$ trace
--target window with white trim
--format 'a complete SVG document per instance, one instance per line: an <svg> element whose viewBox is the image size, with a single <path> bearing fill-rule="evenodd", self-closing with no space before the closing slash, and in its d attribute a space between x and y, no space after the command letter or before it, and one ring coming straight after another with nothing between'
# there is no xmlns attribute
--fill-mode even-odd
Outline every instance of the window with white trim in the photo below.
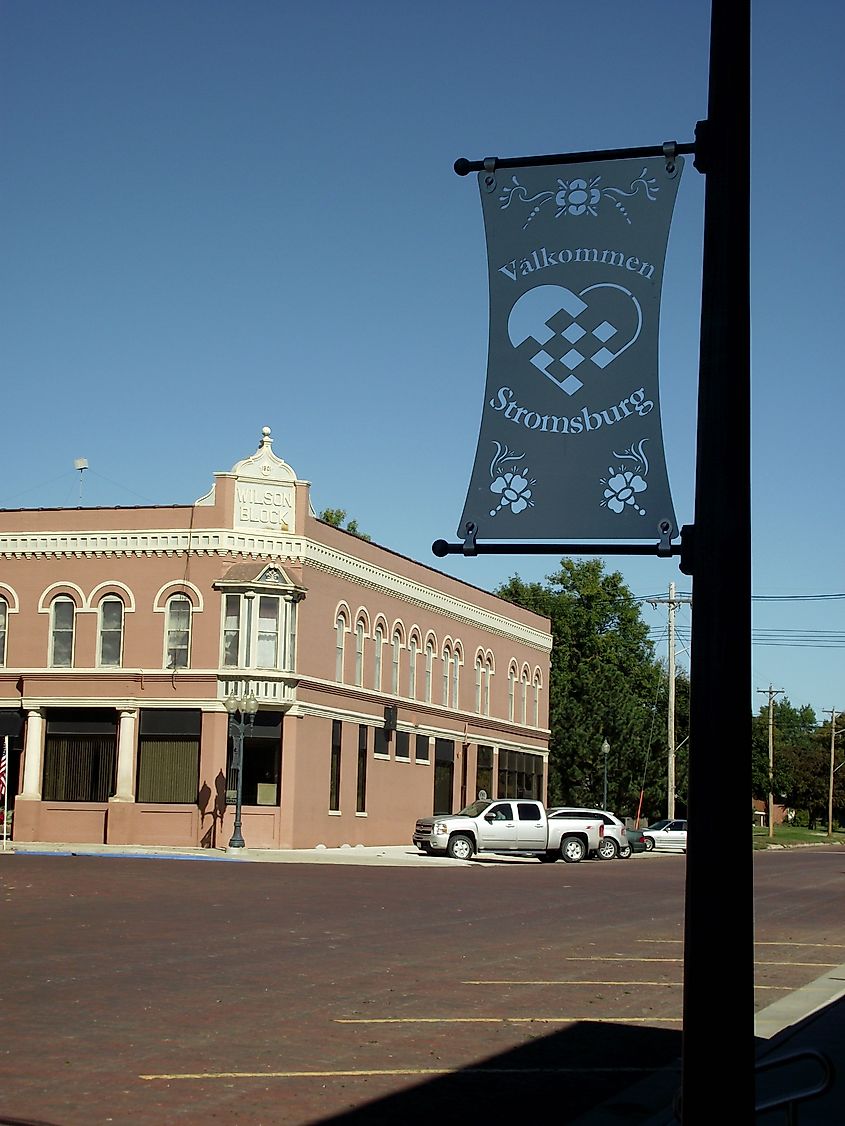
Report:
<svg viewBox="0 0 845 1126"><path fill-rule="evenodd" d="M511 666L508 673L508 720L513 722L515 715L515 689L517 674L515 667Z"/></svg>
<svg viewBox="0 0 845 1126"><path fill-rule="evenodd" d="M374 687L376 691L380 691L382 683L383 649L385 637L384 630L381 624L377 624L374 633Z"/></svg>
<svg viewBox="0 0 845 1126"><path fill-rule="evenodd" d="M74 602L68 597L59 597L54 600L51 607L51 632L50 663L51 667L72 667L73 663L75 617L76 608Z"/></svg>
<svg viewBox="0 0 845 1126"><path fill-rule="evenodd" d="M363 683L364 647L365 635L365 624L363 620L359 619L356 626L355 670L355 685L361 687Z"/></svg>
<svg viewBox="0 0 845 1126"><path fill-rule="evenodd" d="M345 614L342 611L338 613L335 626L336 630L336 663L335 678L338 683L343 683L344 677L344 665L345 639L347 628L347 622Z"/></svg>
<svg viewBox="0 0 845 1126"><path fill-rule="evenodd" d="M241 642L241 596L237 594L226 594L224 601L223 654L223 667L235 668L240 666L241 662L240 652Z"/></svg>
<svg viewBox="0 0 845 1126"><path fill-rule="evenodd" d="M102 600L99 607L98 663L100 667L120 667L122 663L122 655L124 620L124 605L121 599L114 597L107 597Z"/></svg>
<svg viewBox="0 0 845 1126"><path fill-rule="evenodd" d="M279 595L249 591L241 593L225 593L223 605L223 641L222 662L224 668L254 668L293 671L295 666L296 612L297 594Z"/></svg>
<svg viewBox="0 0 845 1126"><path fill-rule="evenodd" d="M7 634L8 616L8 604L5 599L0 598L0 667L5 667L6 663Z"/></svg>
<svg viewBox="0 0 845 1126"><path fill-rule="evenodd" d="M393 632L392 643L391 691L393 695L399 695L401 649L402 645L402 633L397 627Z"/></svg>
<svg viewBox="0 0 845 1126"><path fill-rule="evenodd" d="M416 699L417 685L417 680L416 676L417 672L418 640L416 636L412 636L409 642L409 673L408 696L412 699Z"/></svg>
<svg viewBox="0 0 845 1126"><path fill-rule="evenodd" d="M475 712L481 715L482 709L484 670L482 660L480 655L476 657L475 666Z"/></svg>
<svg viewBox="0 0 845 1126"><path fill-rule="evenodd" d="M256 660L256 668L277 669L279 665L281 630L281 599L277 596L262 595L258 597L258 610Z"/></svg>
<svg viewBox="0 0 845 1126"><path fill-rule="evenodd" d="M167 604L167 614L166 667L170 669L189 668L192 615L193 606L187 596L179 594L171 597Z"/></svg>
<svg viewBox="0 0 845 1126"><path fill-rule="evenodd" d="M432 703L433 679L434 649L433 642L427 640L425 650L425 683L424 687L425 691L424 696L425 702Z"/></svg>

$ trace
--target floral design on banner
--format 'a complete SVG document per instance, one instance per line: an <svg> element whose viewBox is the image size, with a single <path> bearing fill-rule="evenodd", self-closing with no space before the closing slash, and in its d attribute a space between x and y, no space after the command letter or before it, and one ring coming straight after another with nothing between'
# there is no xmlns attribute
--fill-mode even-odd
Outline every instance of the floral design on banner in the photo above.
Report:
<svg viewBox="0 0 845 1126"><path fill-rule="evenodd" d="M509 507L515 515L534 505L531 486L537 483L531 476L529 468L514 466L506 469L506 463L520 461L525 454L513 452L505 445L495 442L496 454L490 464L490 475L493 479L489 490L500 497L497 507L490 511L490 515L494 516L505 507Z"/></svg>
<svg viewBox="0 0 845 1126"><path fill-rule="evenodd" d="M634 461L636 468L628 470L624 465L608 468L608 478L601 478L601 484L605 486L601 507L606 507L618 514L631 505L640 516L646 515L646 509L640 506L638 496L648 488L645 478L649 471L649 464L643 449L648 439L644 439L621 454L613 450L613 456L622 461Z"/></svg>
<svg viewBox="0 0 845 1126"><path fill-rule="evenodd" d="M511 178L514 186L504 188L499 198L501 209L506 209L515 201L533 205L523 225L523 231L546 204L554 200L557 207L554 218L566 216L579 217L584 215L597 216L599 206L603 198L608 198L621 213L630 226L632 221L622 200L639 195L641 188L648 201L653 203L659 190L655 177L646 177L647 170L644 166L639 176L632 181L628 190L611 186L601 186L601 176L595 176L588 180L577 178L569 180L557 178L557 188L529 196L524 186L520 184L516 175Z"/></svg>

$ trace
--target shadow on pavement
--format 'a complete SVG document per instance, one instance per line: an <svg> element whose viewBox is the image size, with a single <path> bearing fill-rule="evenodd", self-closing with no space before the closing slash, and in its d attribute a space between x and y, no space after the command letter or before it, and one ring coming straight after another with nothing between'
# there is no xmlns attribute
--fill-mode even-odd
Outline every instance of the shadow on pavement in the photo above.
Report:
<svg viewBox="0 0 845 1126"><path fill-rule="evenodd" d="M552 1111L555 1123L570 1123L602 1105L629 1123L645 1122L660 1107L650 1097L644 1104L638 1096L642 1082L657 1072L666 1071L660 1089L668 1103L680 1079L681 1031L601 1023L582 1022L445 1075L438 1076L319 1122L350 1126L393 1126L400 1121L405 1126L455 1121L458 1110L482 1122L487 1114L498 1120L512 1113L515 1121L539 1121L539 1115Z"/></svg>

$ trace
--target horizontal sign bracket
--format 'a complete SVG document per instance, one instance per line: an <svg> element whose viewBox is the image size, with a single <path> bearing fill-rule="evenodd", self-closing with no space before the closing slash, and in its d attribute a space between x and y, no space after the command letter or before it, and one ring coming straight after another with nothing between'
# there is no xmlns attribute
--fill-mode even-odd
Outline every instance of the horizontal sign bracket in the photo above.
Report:
<svg viewBox="0 0 845 1126"><path fill-rule="evenodd" d="M476 540L477 530L475 524L469 522L466 529L467 535L462 543L451 543L439 538L432 545L432 553L439 558L455 554L469 556L503 554L623 555L655 555L659 557L681 556L680 567L683 574L692 574L692 549L693 525L684 525L681 529L680 542L672 542L669 538L670 527L667 522L661 525L661 537L657 544L635 544L616 542L607 543L519 542L514 541L500 542L485 541L479 544Z"/></svg>
<svg viewBox="0 0 845 1126"><path fill-rule="evenodd" d="M674 142L667 142L663 145L581 152L576 153L505 158L488 157L481 160L456 159L453 170L460 176L465 176L472 172L485 172L489 175L497 168L502 169L522 167L538 167L555 165L617 160L629 158L648 158L666 156L668 162L667 146L671 146L672 155L697 154L697 142L678 143Z"/></svg>

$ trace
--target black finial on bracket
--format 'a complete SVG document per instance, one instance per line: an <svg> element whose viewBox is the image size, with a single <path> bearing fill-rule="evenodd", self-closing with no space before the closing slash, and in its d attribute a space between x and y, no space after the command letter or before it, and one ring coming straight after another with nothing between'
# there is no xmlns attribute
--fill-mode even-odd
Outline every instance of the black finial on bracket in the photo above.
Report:
<svg viewBox="0 0 845 1126"><path fill-rule="evenodd" d="M669 520L661 520L658 526L660 537L657 547L657 555L660 557L670 557L672 554L671 536L672 526Z"/></svg>
<svg viewBox="0 0 845 1126"><path fill-rule="evenodd" d="M678 146L676 141L663 142L662 150L666 163L666 174L671 178L677 174L677 168L676 159Z"/></svg>
<svg viewBox="0 0 845 1126"><path fill-rule="evenodd" d="M478 552L476 541L478 530L477 525L471 521L467 521L465 528L465 536L462 548L462 551L465 556L476 556Z"/></svg>

